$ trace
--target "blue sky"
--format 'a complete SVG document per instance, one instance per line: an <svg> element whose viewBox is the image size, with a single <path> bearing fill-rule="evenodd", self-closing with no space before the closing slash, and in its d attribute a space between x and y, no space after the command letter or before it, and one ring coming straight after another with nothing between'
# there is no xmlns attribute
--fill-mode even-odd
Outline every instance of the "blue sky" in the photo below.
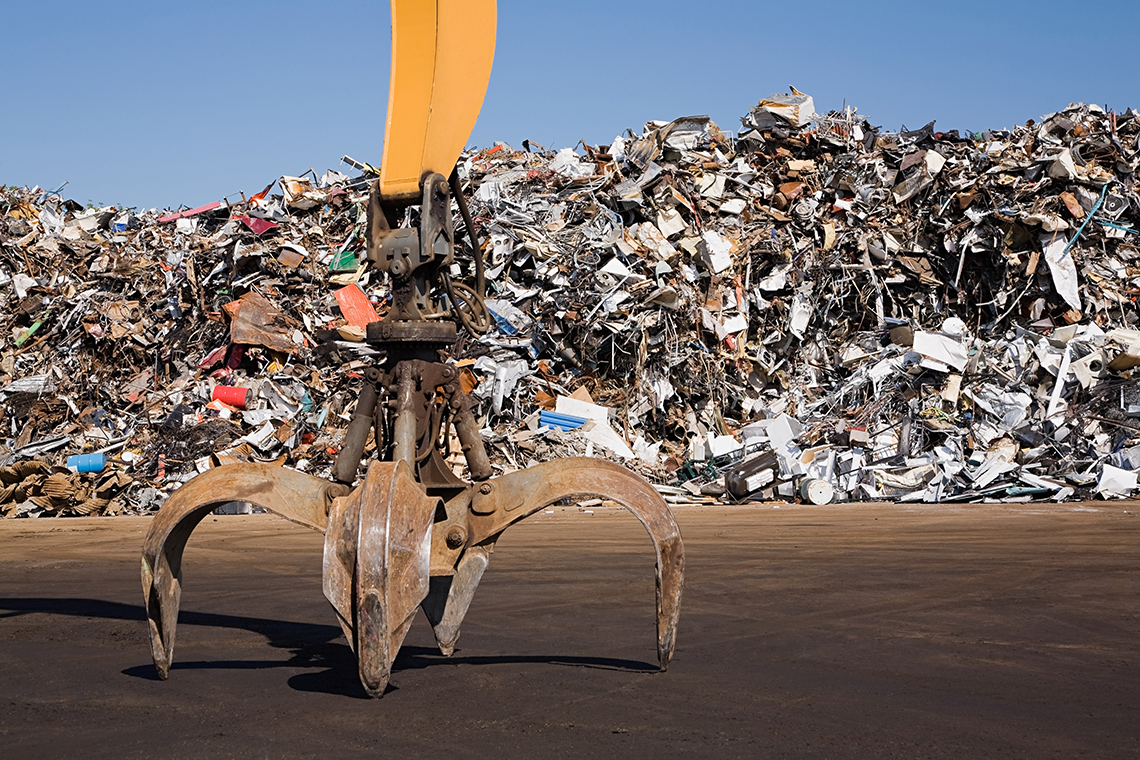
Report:
<svg viewBox="0 0 1140 760"><path fill-rule="evenodd" d="M818 111L839 108L846 101L889 130L937 119L941 129L1005 128L1081 100L1119 109L1140 105L1135 36L1140 24L1140 3L1124 0L1075 3L1050 0L922 2L688 2L631 0L536 2L500 0L498 44L490 88L471 142L483 146L502 139L516 146L526 137L550 147L606 142L628 126L639 131L644 121L704 113L730 131L755 101L790 84L814 96ZM159 2L155 0L3 2L0 26L0 184L59 186L78 201L149 207L197 205L239 192L254 193L280 174L339 167L342 154L378 163L382 148L389 64L389 5L381 0Z"/></svg>

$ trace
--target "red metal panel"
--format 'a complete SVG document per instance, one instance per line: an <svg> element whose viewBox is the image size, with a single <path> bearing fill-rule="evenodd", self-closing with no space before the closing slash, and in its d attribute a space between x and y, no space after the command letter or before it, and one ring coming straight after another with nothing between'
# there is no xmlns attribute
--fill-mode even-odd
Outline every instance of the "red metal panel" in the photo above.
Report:
<svg viewBox="0 0 1140 760"><path fill-rule="evenodd" d="M379 317L367 296L356 283L337 290L334 294L339 305L342 313L349 325L366 328L369 323L379 321Z"/></svg>

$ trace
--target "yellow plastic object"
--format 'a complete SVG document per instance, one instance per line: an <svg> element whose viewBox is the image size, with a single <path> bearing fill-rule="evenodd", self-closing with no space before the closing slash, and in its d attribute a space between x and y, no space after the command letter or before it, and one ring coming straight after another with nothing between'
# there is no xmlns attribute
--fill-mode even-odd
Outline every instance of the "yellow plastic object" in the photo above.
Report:
<svg viewBox="0 0 1140 760"><path fill-rule="evenodd" d="M391 0L392 32L392 69L380 188L384 198L409 200L420 196L419 180L425 172L436 172L449 175L473 129L486 92L493 61L496 31L496 0Z"/></svg>

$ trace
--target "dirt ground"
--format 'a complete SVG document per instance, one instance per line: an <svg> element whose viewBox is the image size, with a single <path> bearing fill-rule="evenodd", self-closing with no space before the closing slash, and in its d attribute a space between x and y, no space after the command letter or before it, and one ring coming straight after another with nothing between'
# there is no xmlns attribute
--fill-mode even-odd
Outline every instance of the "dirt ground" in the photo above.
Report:
<svg viewBox="0 0 1140 760"><path fill-rule="evenodd" d="M186 550L181 618L170 681L154 679L141 604L139 554L147 518L0 521L0 756L5 758L266 757L466 757L1096 758L1140 756L1140 505L1098 503L1077 505L691 507L676 510L687 547L687 573L676 655L668 673L655 672L653 550L641 526L624 511L560 509L510 529L499 543L452 658L440 657L421 616L400 653L391 691L380 701L366 699L356 679L354 660L320 588L321 536L268 515L208 518Z"/></svg>

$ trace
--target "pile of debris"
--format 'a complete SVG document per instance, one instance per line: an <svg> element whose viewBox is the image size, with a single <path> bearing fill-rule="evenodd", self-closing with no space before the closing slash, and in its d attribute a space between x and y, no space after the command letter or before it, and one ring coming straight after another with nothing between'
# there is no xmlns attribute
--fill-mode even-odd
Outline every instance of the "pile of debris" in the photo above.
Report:
<svg viewBox="0 0 1140 760"><path fill-rule="evenodd" d="M497 469L568 455L604 456L634 467L671 498L897 499L938 502L1126 497L1136 493L1140 459L1140 311L1140 199L1133 186L1140 157L1140 114L1078 105L1015 129L962 135L933 128L884 133L853 109L817 115L811 98L795 91L759 102L732 138L704 116L652 123L603 145L549 151L533 143L467 152L459 167L483 245L494 329L482 338L462 337L450 356L462 368ZM88 208L37 190L5 188L0 199L0 285L13 293L0 333L0 423L11 437L0 451L0 512L11 515L147 512L194 473L228 462L258 460L327 475L347 425L363 371L376 355L363 340L365 324L386 313L391 284L363 261L365 209L372 167L346 158L358 173L283 177L256 196L173 213ZM473 275L472 250L461 248L453 277Z"/></svg>

